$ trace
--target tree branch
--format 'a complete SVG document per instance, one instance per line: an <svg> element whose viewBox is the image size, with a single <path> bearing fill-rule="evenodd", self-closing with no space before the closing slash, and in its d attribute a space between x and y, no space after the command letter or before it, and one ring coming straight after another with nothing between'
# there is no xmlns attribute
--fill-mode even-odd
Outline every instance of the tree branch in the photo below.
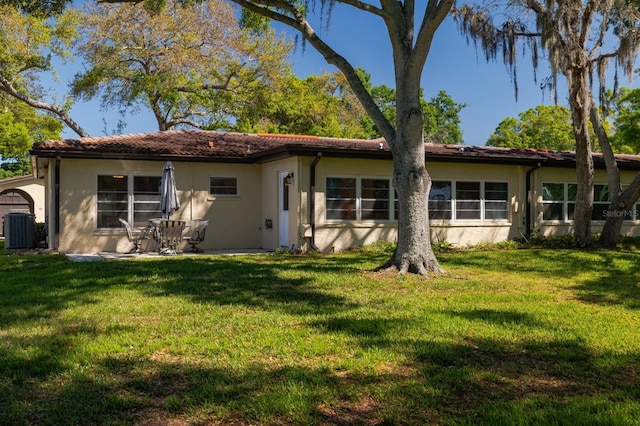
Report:
<svg viewBox="0 0 640 426"><path fill-rule="evenodd" d="M419 72L421 72L427 57L434 34L451 10L455 0L429 0L426 6L425 13L416 40L412 62L421 64Z"/></svg>
<svg viewBox="0 0 640 426"><path fill-rule="evenodd" d="M345 76L353 91L384 137L389 141L393 140L394 131L393 127L382 113L352 66L345 58L340 55L322 40L304 17L303 12L286 1L278 0L259 0L254 2L249 0L231 0L235 3L249 10L271 19L275 20L296 29L325 59L328 63L337 67ZM276 8L291 13L291 17L264 6Z"/></svg>
<svg viewBox="0 0 640 426"><path fill-rule="evenodd" d="M0 85L2 86L2 90L9 95L35 108L48 111L54 114L59 118L70 128L81 137L89 137L90 135L79 125L62 109L52 104L36 100L18 91L9 80L0 75Z"/></svg>

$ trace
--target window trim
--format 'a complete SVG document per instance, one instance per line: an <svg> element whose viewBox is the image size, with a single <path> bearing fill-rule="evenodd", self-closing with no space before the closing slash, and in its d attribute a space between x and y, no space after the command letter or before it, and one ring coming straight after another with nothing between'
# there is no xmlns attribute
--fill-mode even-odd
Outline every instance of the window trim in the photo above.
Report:
<svg viewBox="0 0 640 426"><path fill-rule="evenodd" d="M443 223L448 224L466 224L495 223L510 223L511 220L510 215L511 204L510 197L510 182L506 180L491 180L487 179L481 180L475 180L443 178L432 179L435 182L449 182L451 185L450 198L449 197L451 217L450 219L434 219L430 217L430 223L433 224ZM462 182L467 183L479 183L479 218L475 219L466 219L458 217L457 199L458 183ZM506 203L505 218L494 219L486 218L486 205L487 201L503 201ZM503 200L487 200L486 195L486 183L497 184L506 184L506 198Z"/></svg>
<svg viewBox="0 0 640 426"><path fill-rule="evenodd" d="M346 223L392 223L396 221L394 210L395 196L391 178L376 176L365 176L339 175L325 175L324 186L324 217L325 223L333 224ZM329 179L355 179L355 219L339 219L329 218L327 204L329 200L327 196L328 182ZM388 185L387 211L388 215L388 219L362 219L362 206L363 202L362 193L362 180L375 180L386 181Z"/></svg>
<svg viewBox="0 0 640 426"><path fill-rule="evenodd" d="M129 223L134 224L135 210L136 204L141 204L135 201L135 177L156 178L160 184L161 176L159 175L147 174L118 174L100 173L95 175L95 191L94 224L96 230L111 230L118 229L122 226L118 223L111 227L99 226L100 211L99 188L99 177L116 177L126 179L127 183L126 201L127 209L125 218ZM158 188L158 197L160 197L160 192ZM158 198L158 206L160 203L160 198ZM160 210L158 210L158 216L160 216Z"/></svg>
<svg viewBox="0 0 640 426"><path fill-rule="evenodd" d="M366 176L340 175L326 175L324 194L325 198L324 203L325 208L324 217L326 223L392 223L397 222L396 211L397 194L393 187L391 178L386 178ZM433 225L441 223L452 224L479 224L483 223L494 224L503 224L511 222L510 211L511 207L510 194L510 182L506 180L458 180L446 178L432 179L438 182L450 182L451 186L451 192L449 201L451 210L451 219L437 219L429 218L429 223ZM356 194L355 198L356 206L356 219L330 219L327 215L327 203L328 199L327 194L328 178L343 179L356 179ZM388 207L389 219L362 219L362 214L361 210L362 202L362 185L361 183L363 179L385 180L389 182L389 202ZM480 191L480 219L458 219L457 215L456 200L457 182L468 182L479 183ZM506 200L488 200L491 201L504 201L506 204L506 218L502 219L486 219L486 183L506 184Z"/></svg>
<svg viewBox="0 0 640 426"><path fill-rule="evenodd" d="M546 224L574 224L574 219L569 219L569 204L575 204L575 200L568 200L569 185L577 185L576 182L560 181L543 181L541 185L542 192L539 198L539 210L542 215L541 223ZM543 193L544 187L547 184L559 184L563 185L563 201L545 201ZM544 219L544 204L563 204L563 219L559 220L554 220ZM640 200L631 207L630 212L629 219L624 219L623 224L631 225L640 222ZM607 211L610 201L597 201L594 194L594 205L608 205L603 211ZM593 212L591 222L600 225L604 224L607 219L593 219ZM594 191L596 186L608 187L607 183L594 182ZM622 190L629 185L622 185Z"/></svg>

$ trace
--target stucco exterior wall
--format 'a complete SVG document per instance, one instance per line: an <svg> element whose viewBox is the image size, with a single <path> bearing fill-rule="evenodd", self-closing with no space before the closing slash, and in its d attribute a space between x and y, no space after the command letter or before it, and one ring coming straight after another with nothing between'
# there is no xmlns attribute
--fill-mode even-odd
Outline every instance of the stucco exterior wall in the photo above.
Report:
<svg viewBox="0 0 640 426"><path fill-rule="evenodd" d="M179 220L210 219L205 241L199 246L204 249L243 248L259 248L261 244L259 231L260 225L260 209L256 200L260 200L260 166L230 164L178 162L174 161L176 183L181 207L172 217ZM104 251L126 252L132 247L122 229L97 229L97 176L110 174L127 175L161 176L164 161L88 160L62 159L60 166L60 236L58 244L59 250L66 253L90 253ZM209 195L209 176L224 177L238 177L238 195L221 197Z"/></svg>
<svg viewBox="0 0 640 426"><path fill-rule="evenodd" d="M499 241L518 237L525 229L523 221L524 215L524 201L527 193L523 189L524 169L519 166L485 165L428 162L427 169L433 180L470 181L495 181L508 183L509 199L508 219L499 221L431 221L431 241L445 241L455 245L466 245ZM315 218L316 222L315 243L321 251L340 251L350 247L370 244L380 241L396 242L397 236L396 220L384 221L338 221L326 220L325 204L326 177L360 177L382 179L391 179L393 171L392 161L324 158L318 163L315 200L316 206ZM307 187L303 187L303 198Z"/></svg>
<svg viewBox="0 0 640 426"><path fill-rule="evenodd" d="M275 249L282 246L304 251L312 248L311 217L315 222L314 243L322 252L337 251L382 241L396 242L397 236L397 220L328 220L326 213L326 186L328 177L348 177L380 179L392 179L393 165L390 160L382 160L322 157L316 166L314 210L310 211L311 184L310 169L314 156L291 157L259 164L235 164L173 161L181 207L171 218L186 220L207 218L210 222L205 241L199 246L205 250L253 248ZM452 163L427 161L427 169L434 181L442 180L461 182L506 182L508 186L508 211L506 220L431 220L431 240L462 246L523 237L527 230L527 199L526 174L531 172L532 197L529 211L534 231L544 235L560 235L572 232L572 223L542 221L542 185L546 182L575 182L575 171L571 168L540 167L533 172L531 166ZM62 158L60 162L59 242L50 238L50 246L67 253L127 252L131 247L122 228L97 229L97 175L126 175L161 176L165 161L95 160ZM46 182L47 193L40 184L42 194L36 208L49 212L48 224L49 236L55 235L55 160L50 160L44 179L35 183ZM214 196L209 193L210 177L237 177L238 194L233 196ZM280 191L283 173L294 173L293 183L287 187L289 198L289 217L283 223L280 213L281 202ZM640 235L640 220L624 222L623 235ZM605 171L597 170L595 180L599 184L607 184ZM636 173L622 171L623 184L631 182ZM593 222L593 232L599 231L603 223ZM287 239L282 243L280 232L285 226ZM153 243L146 246L147 251L153 249Z"/></svg>

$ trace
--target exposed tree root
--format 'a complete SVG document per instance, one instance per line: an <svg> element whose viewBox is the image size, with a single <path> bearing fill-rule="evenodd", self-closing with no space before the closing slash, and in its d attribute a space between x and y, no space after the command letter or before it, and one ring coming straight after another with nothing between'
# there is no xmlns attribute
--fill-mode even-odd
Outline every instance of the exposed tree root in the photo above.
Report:
<svg viewBox="0 0 640 426"><path fill-rule="evenodd" d="M427 259L420 255L418 261L413 261L407 256L403 256L398 260L395 255L390 259L386 263L375 269L376 272L386 272L397 271L398 275L405 275L408 273L412 273L426 277L427 277L429 272L440 274L444 274L445 272L439 265L436 259Z"/></svg>

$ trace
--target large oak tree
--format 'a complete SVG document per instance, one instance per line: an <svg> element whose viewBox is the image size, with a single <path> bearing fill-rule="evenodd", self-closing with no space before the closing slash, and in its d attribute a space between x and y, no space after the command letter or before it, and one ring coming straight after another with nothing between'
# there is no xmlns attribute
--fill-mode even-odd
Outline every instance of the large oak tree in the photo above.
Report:
<svg viewBox="0 0 640 426"><path fill-rule="evenodd" d="M370 3L359 0L338 0L322 3L330 8L338 6L352 8L355 13L369 14L380 20L386 29L392 49L391 58L395 75L396 107L395 123L391 123L378 106L363 82L358 72L347 59L339 53L340 46L330 46L318 33L307 18L307 14L313 13L313 3L281 0L232 0L246 10L283 24L294 30L324 57L327 62L335 66L343 73L356 96L389 145L393 156L393 182L399 202L398 240L396 250L391 259L383 266L387 269L396 269L402 274L410 272L426 275L428 271L443 272L431 248L427 198L431 185L431 179L425 167L425 153L423 135L424 118L420 98L420 87L423 70L436 31L451 9L455 0L427 0L424 4L411 0L382 0L378 3ZM159 0L144 0L147 9L155 9L164 2ZM347 43L358 43L358 33L354 32L353 37L342 42ZM115 0L103 0L109 3L122 3ZM135 0L123 0L129 3L140 3Z"/></svg>
<svg viewBox="0 0 640 426"><path fill-rule="evenodd" d="M224 128L233 118L236 110L263 92L271 91L283 74L288 73L287 57L291 46L269 29L254 31L241 28L234 12L234 7L225 1L210 0L191 7L179 7L172 1L155 13L149 13L144 9L135 5L87 4L81 27L83 37L78 49L87 63L88 70L77 75L73 84L74 96L84 99L100 96L103 107L124 110L147 106L153 113L161 132L182 125L198 128Z"/></svg>

